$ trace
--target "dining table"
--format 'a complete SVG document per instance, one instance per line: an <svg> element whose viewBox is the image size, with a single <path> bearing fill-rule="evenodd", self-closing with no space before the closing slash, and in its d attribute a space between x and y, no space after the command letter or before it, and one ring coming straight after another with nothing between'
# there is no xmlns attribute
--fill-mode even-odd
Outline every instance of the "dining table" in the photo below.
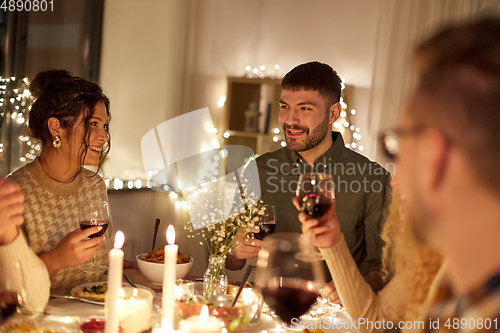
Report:
<svg viewBox="0 0 500 333"><path fill-rule="evenodd" d="M105 316L104 304L95 304L76 299L71 299L51 296L43 312L31 313L17 313L9 320L19 325L24 324L37 329L33 332L42 333L71 333L76 332L81 333L80 325L94 318L104 320ZM308 317L300 318L308 322L317 323L315 328L321 330L309 329L310 333L319 332L330 333L328 332L343 333L350 332L357 333L357 329L334 328L326 329L323 325L319 325L319 321L327 320L339 322L350 321L350 317L344 308L325 299L320 300L313 311L309 311ZM152 332L161 327L162 311L162 298L161 285L157 285L154 289L154 284L148 283L147 279L137 270L124 270L123 286L130 286L145 287L153 290L155 294L153 302L151 321L152 327ZM290 332L307 332L297 326L283 327L273 314L272 310L265 303L260 317L237 331L241 333L247 333L260 332L267 333ZM187 279L195 280L197 278L188 275Z"/></svg>

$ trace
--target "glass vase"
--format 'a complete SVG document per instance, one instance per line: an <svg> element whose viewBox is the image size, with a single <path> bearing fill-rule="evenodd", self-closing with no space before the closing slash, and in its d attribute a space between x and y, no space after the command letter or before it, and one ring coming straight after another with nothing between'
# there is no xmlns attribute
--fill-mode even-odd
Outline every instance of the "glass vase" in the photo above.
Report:
<svg viewBox="0 0 500 333"><path fill-rule="evenodd" d="M227 275L225 271L225 257L217 255L211 255L209 258L209 263L206 271L204 275L204 291L205 297L208 303L213 303L217 301L222 301L226 298L227 292L228 280Z"/></svg>

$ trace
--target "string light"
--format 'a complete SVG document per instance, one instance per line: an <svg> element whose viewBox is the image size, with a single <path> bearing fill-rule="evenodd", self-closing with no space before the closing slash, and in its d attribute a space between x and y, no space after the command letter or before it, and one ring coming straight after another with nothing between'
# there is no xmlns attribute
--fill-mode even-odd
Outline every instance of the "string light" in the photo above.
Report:
<svg viewBox="0 0 500 333"><path fill-rule="evenodd" d="M353 116L358 113L354 108L347 112L348 105L342 97L340 103L342 107L339 119L333 123L333 127L343 134L346 143L345 147L350 149L357 150L360 152L364 151L364 146L359 144L361 138L360 129L347 120L348 115ZM176 206L181 207L187 207L187 202L182 194L174 191L169 185L161 184L160 188L169 193L170 197L176 201ZM277 127L271 131L276 135L270 136L273 142L279 142L282 147L286 147L286 142L280 134L282 129ZM227 139L231 136L229 131L220 130L214 127L212 133L220 135L219 139L223 140ZM196 181L202 186L200 190L191 192L191 195L196 197L201 193L207 193L208 189L204 186L206 181ZM219 172L216 168L219 166L212 163L212 175L210 175L210 181L215 183ZM226 158L228 153L226 149L222 149L218 155L213 155L214 163L219 161L221 157ZM123 185L124 181L117 178L113 179L116 184L114 188L123 189ZM248 78L253 78L258 76L248 76L252 74L252 67L248 65L245 69ZM135 189L142 189L142 181L138 178L135 182ZM150 189L158 185L151 181L147 181L145 186ZM158 173L158 170L149 170L147 174L149 178ZM226 100L226 96L220 96L219 101L221 107ZM346 130L351 130L351 138L345 137ZM220 150L221 144L215 143L211 146ZM106 179L105 182L108 189L111 183L111 179ZM20 140L24 142L28 142L29 138L21 136ZM345 80L342 78L342 89L345 89ZM259 73L259 68L253 68L255 74ZM279 65L273 66L276 71L280 69ZM127 181L130 189L134 189L130 185L132 181ZM40 146L35 146L35 151L40 150ZM253 158L258 158L257 153ZM0 99L0 104L4 100ZM261 68L262 71L266 70Z"/></svg>
<svg viewBox="0 0 500 333"><path fill-rule="evenodd" d="M0 116L8 116L10 112L11 119L20 126L25 123L27 118L27 114L31 108L31 106L34 101L29 90L29 79L25 77L19 80L14 76L10 77L0 77L0 105L3 109ZM27 137L21 136L19 138L23 145L20 145L27 153L19 158L21 162L31 161L36 158L40 152L41 146L38 141L29 141ZM28 147L23 146L25 143Z"/></svg>

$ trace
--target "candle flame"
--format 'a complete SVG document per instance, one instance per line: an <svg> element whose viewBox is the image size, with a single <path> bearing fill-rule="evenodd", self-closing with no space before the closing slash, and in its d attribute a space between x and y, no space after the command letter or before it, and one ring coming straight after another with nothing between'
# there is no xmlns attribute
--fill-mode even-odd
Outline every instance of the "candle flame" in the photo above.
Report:
<svg viewBox="0 0 500 333"><path fill-rule="evenodd" d="M161 322L161 327L162 329L166 329L167 332L170 332L173 328L171 323L167 318L163 318Z"/></svg>
<svg viewBox="0 0 500 333"><path fill-rule="evenodd" d="M205 323L208 319L208 309L207 305L203 305L203 306L200 313L200 322Z"/></svg>
<svg viewBox="0 0 500 333"><path fill-rule="evenodd" d="M167 241L168 245L174 245L175 243L175 230L173 226L174 225L169 225L167 229L166 236Z"/></svg>
<svg viewBox="0 0 500 333"><path fill-rule="evenodd" d="M115 237L114 248L116 248L121 249L124 243L125 239L124 233L120 230L116 232Z"/></svg>

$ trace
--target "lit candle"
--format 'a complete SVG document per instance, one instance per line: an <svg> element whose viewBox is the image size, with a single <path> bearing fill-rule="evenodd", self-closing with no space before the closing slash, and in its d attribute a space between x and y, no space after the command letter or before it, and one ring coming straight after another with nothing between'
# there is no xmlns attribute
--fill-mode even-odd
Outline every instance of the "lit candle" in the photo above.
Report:
<svg viewBox="0 0 500 333"><path fill-rule="evenodd" d="M153 331L155 333L179 333L182 331L178 330L174 330L169 320L165 318L163 318L161 322L161 328L158 328Z"/></svg>
<svg viewBox="0 0 500 333"><path fill-rule="evenodd" d="M216 333L220 331L222 327L221 322L217 318L208 315L208 307L205 305L203 305L199 316L192 316L187 319L180 322L180 328L183 333Z"/></svg>
<svg viewBox="0 0 500 333"><path fill-rule="evenodd" d="M162 290L163 294L162 301L163 314L163 318L166 318L171 324L174 319L174 288L176 280L176 270L178 247L175 243L175 230L173 225L169 225L166 234L167 244L164 249L165 250L164 257L164 267L163 286Z"/></svg>
<svg viewBox="0 0 500 333"><path fill-rule="evenodd" d="M106 310L106 316L105 333L117 333L119 325L117 307L118 294L122 284L123 265L124 253L121 249L124 243L125 238L122 231L116 231L115 237L114 248L109 253L109 266L107 283L108 287L105 300Z"/></svg>
<svg viewBox="0 0 500 333"><path fill-rule="evenodd" d="M150 291L143 289L138 289L130 287L122 287L120 290L117 302L117 310L121 331L123 333L133 333L146 332L151 329L151 320L153 295Z"/></svg>

